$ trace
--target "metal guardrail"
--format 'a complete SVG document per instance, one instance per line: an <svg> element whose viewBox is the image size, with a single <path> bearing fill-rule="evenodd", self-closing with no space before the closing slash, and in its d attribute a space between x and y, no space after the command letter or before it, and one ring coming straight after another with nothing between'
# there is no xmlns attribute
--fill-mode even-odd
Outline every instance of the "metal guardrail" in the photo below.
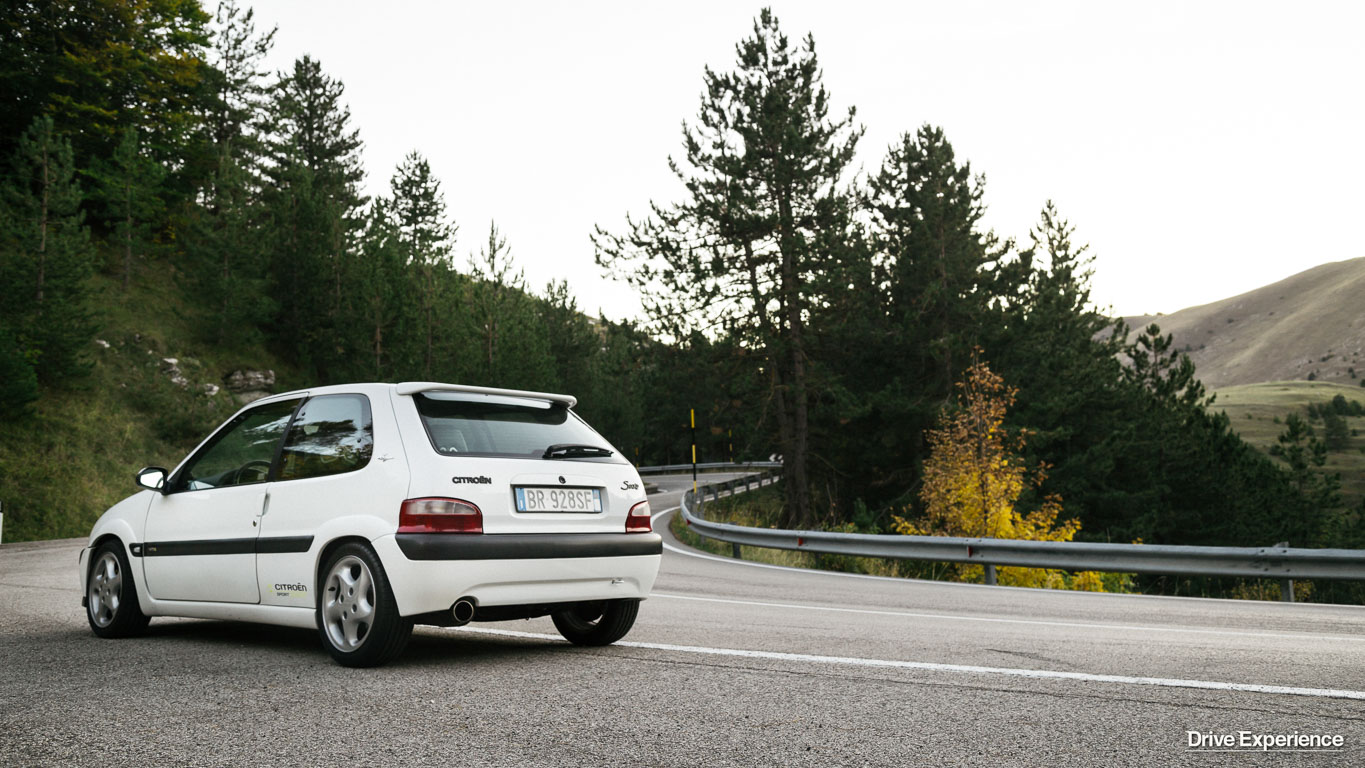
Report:
<svg viewBox="0 0 1365 768"><path fill-rule="evenodd" d="M1281 580L1282 599L1293 602L1293 579L1365 580L1365 550L1291 548L1284 544L1261 547L1226 547L1031 541L1001 539L868 534L754 528L709 521L704 518L705 498L746 489L748 477L710 485L685 493L680 507L685 521L701 536L733 544L737 557L740 545L830 554L941 562L976 563L985 566L987 583L993 585L996 565L1086 571L1264 578Z"/></svg>
<svg viewBox="0 0 1365 768"><path fill-rule="evenodd" d="M739 471L753 469L773 469L782 467L781 462L768 461L764 462L740 462L736 463L722 462L699 463L694 466L698 471L719 470L732 470ZM636 467L639 474L655 474L691 471L694 465L690 463L665 465Z"/></svg>

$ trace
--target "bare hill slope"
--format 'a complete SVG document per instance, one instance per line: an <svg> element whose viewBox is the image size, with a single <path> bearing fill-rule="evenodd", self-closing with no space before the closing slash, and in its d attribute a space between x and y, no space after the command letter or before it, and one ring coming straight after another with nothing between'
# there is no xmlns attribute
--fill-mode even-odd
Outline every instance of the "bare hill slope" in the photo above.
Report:
<svg viewBox="0 0 1365 768"><path fill-rule="evenodd" d="M1135 332L1155 321L1165 333L1173 333L1175 344L1188 353L1196 365L1199 378L1211 389L1252 383L1309 379L1336 382L1356 386L1365 374L1365 257L1318 266L1267 286L1234 297L1164 315L1124 318Z"/></svg>

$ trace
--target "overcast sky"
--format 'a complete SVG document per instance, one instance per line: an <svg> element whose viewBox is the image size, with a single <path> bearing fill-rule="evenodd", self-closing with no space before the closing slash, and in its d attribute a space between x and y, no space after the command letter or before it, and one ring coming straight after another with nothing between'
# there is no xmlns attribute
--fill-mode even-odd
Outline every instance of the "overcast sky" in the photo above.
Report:
<svg viewBox="0 0 1365 768"><path fill-rule="evenodd" d="M826 85L837 111L854 105L866 130L857 162L875 172L889 144L926 122L942 126L960 158L986 177L987 224L1000 235L1025 238L1045 200L1053 199L1097 255L1094 293L1098 304L1122 314L1168 312L1240 293L1322 263L1365 256L1360 230L1365 172L1365 3L1218 3L828 2L772 2L788 35L814 34ZM521 3L257 1L257 23L280 27L270 65L280 70L309 53L346 86L346 100L364 141L369 193L385 193L393 168L411 149L423 152L440 178L459 234L459 264L484 241L495 219L536 290L552 279L567 278L584 310L617 319L639 314L632 289L602 278L588 237L595 223L619 231L627 213L643 214L649 202L679 200L681 186L667 169L667 157L680 154L680 123L698 112L704 66L728 70L761 5L729 2Z"/></svg>

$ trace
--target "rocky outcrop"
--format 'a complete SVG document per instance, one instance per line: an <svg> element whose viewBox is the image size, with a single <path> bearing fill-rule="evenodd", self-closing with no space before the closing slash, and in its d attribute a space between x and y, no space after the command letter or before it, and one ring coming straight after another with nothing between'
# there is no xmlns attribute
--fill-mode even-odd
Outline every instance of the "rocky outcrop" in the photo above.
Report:
<svg viewBox="0 0 1365 768"><path fill-rule="evenodd" d="M183 389L188 387L189 381L184 375L179 366L179 360L176 358L162 358L162 370L169 376L172 383L175 384Z"/></svg>
<svg viewBox="0 0 1365 768"><path fill-rule="evenodd" d="M275 383L275 374L273 370L240 369L230 373L224 377L224 384L227 389L239 403L245 404L269 395Z"/></svg>

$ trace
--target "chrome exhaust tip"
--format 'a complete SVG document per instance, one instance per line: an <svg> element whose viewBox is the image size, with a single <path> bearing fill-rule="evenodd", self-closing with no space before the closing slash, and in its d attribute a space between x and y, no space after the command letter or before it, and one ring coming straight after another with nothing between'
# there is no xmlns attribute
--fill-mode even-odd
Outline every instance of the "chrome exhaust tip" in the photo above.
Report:
<svg viewBox="0 0 1365 768"><path fill-rule="evenodd" d="M472 600L468 598L461 598L452 605L451 614L456 626L462 626L467 624L475 617L476 607Z"/></svg>

